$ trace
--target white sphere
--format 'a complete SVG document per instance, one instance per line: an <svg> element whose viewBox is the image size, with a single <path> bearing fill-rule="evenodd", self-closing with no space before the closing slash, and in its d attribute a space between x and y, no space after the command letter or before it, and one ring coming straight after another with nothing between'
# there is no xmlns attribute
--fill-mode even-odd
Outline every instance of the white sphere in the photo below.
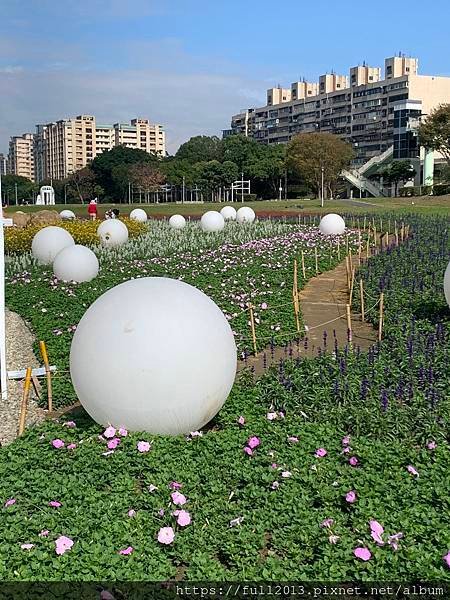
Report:
<svg viewBox="0 0 450 600"><path fill-rule="evenodd" d="M225 222L223 216L217 211L208 211L202 215L201 220L201 227L203 231L208 232L216 232L220 231L224 229Z"/></svg>
<svg viewBox="0 0 450 600"><path fill-rule="evenodd" d="M64 210L63 210L59 213L60 215L63 220L72 220L76 218L76 216L74 212L70 210L66 209Z"/></svg>
<svg viewBox="0 0 450 600"><path fill-rule="evenodd" d="M237 212L235 208L231 206L226 206L221 209L220 213L223 216L224 220L236 220L236 218Z"/></svg>
<svg viewBox="0 0 450 600"><path fill-rule="evenodd" d="M97 258L93 251L86 247L81 245L71 245L60 251L56 257L53 264L53 271L55 276L59 279L67 281L86 282L90 281L96 277L99 270L99 263Z"/></svg>
<svg viewBox="0 0 450 600"><path fill-rule="evenodd" d="M252 208L248 207L242 207L238 209L236 217L237 222L242 224L243 223L252 223L255 219L256 215Z"/></svg>
<svg viewBox="0 0 450 600"><path fill-rule="evenodd" d="M101 223L97 230L97 234L100 238L102 245L109 247L119 246L127 242L128 238L128 230L125 224L118 219L108 219Z"/></svg>
<svg viewBox="0 0 450 600"><path fill-rule="evenodd" d="M450 308L450 262L449 262L446 269L444 276L444 292L446 300Z"/></svg>
<svg viewBox="0 0 450 600"><path fill-rule="evenodd" d="M143 209L137 208L133 210L132 210L130 214L130 219L133 220L140 222L146 222L148 218L146 213Z"/></svg>
<svg viewBox="0 0 450 600"><path fill-rule="evenodd" d="M40 264L52 264L57 254L64 248L75 244L74 240L70 233L61 227L53 226L47 226L38 231L35 235L32 241L32 254L37 259Z"/></svg>
<svg viewBox="0 0 450 600"><path fill-rule="evenodd" d="M232 387L236 373L237 353L234 337L230 325L217 305L201 291L181 281L162 277L132 279L107 291L90 306L79 323L73 338L70 355L70 370L73 384L82 405L95 421L105 426L109 424L135 431L147 431L153 434L183 434L200 429L214 417L223 405Z"/></svg>
<svg viewBox="0 0 450 600"><path fill-rule="evenodd" d="M184 228L186 224L186 220L185 219L182 215L177 214L170 216L169 222L169 226L174 229L180 229Z"/></svg>
<svg viewBox="0 0 450 600"><path fill-rule="evenodd" d="M339 235L344 233L346 227L344 219L340 215L331 213L324 216L321 220L319 224L319 229L322 234L327 235Z"/></svg>

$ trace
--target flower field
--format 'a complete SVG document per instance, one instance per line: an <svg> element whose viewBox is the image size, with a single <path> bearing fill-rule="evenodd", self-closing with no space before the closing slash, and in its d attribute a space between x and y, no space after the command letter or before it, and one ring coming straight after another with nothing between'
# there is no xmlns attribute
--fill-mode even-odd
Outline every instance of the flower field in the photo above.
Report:
<svg viewBox="0 0 450 600"><path fill-rule="evenodd" d="M255 382L248 372L241 374L223 408L207 428L184 437L168 437L101 428L83 415L46 423L0 451L0 538L0 576L3 580L88 581L160 581L175 578L194 581L349 581L450 581L449 474L448 422L450 415L450 315L442 290L442 279L449 255L448 223L442 218L410 216L411 235L404 244L375 255L358 270L370 298L385 292L385 339L365 354L348 347L310 359L284 360ZM305 251L308 277L315 273L314 247L318 248L319 270L325 271L338 264L337 245L323 244L313 228L281 224L261 224L268 229L251 239L232 239L196 249L181 241L181 251L168 254L138 239L111 259L101 251L101 273L93 283L74 286L55 281L47 269L33 266L24 273L12 262L7 287L7 304L30 322L38 338L47 340L51 361L65 370L72 332L87 306L106 289L131 277L158 275L178 277L203 289L227 313L242 351L249 347L248 313L241 312L249 299L257 308L259 340L285 341L296 334L292 305L270 310L291 300L293 259ZM74 400L68 378L55 379L55 397L61 405ZM353 309L360 308L357 293Z"/></svg>

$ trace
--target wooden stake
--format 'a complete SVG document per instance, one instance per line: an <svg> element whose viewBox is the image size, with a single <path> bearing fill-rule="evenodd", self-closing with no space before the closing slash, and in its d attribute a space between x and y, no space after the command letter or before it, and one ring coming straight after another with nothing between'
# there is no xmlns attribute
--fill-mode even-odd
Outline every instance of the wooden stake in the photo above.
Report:
<svg viewBox="0 0 450 600"><path fill-rule="evenodd" d="M302 271L303 279L306 280L306 273L304 257L304 252L302 249L301 254Z"/></svg>
<svg viewBox="0 0 450 600"><path fill-rule="evenodd" d="M340 261L341 256L340 249L340 242L338 238L337 243L337 248L338 260Z"/></svg>
<svg viewBox="0 0 450 600"><path fill-rule="evenodd" d="M384 294L382 291L380 295L379 317L379 319L378 341L382 340L383 323L384 319Z"/></svg>
<svg viewBox="0 0 450 600"><path fill-rule="evenodd" d="M319 271L318 266L318 257L317 246L314 247L315 261L315 269L317 275Z"/></svg>
<svg viewBox="0 0 450 600"><path fill-rule="evenodd" d="M346 253L348 254L349 247L348 234L346 236Z"/></svg>
<svg viewBox="0 0 450 600"><path fill-rule="evenodd" d="M37 397L38 398L40 399L39 388L39 383L37 378L32 372L31 378L34 390Z"/></svg>
<svg viewBox="0 0 450 600"><path fill-rule="evenodd" d="M300 327L299 308L299 300L298 293L295 293L293 289L293 302L296 325L297 332L300 333Z"/></svg>
<svg viewBox="0 0 450 600"><path fill-rule="evenodd" d="M257 355L257 349L256 338L255 325L253 309L253 305L249 302L248 305L250 316L250 322L252 338L254 353L255 358Z"/></svg>
<svg viewBox="0 0 450 600"><path fill-rule="evenodd" d="M351 268L351 281L349 295L349 303L351 307L354 286L355 272L355 270L352 266Z"/></svg>
<svg viewBox="0 0 450 600"><path fill-rule="evenodd" d="M346 273L347 289L349 289L349 256L347 255L345 260L346 268Z"/></svg>
<svg viewBox="0 0 450 600"><path fill-rule="evenodd" d="M26 373L23 393L21 407L19 422L19 431L18 433L21 437L25 428L26 415L27 409L27 404L30 387L31 379L32 368L28 366Z"/></svg>
<svg viewBox="0 0 450 600"><path fill-rule="evenodd" d="M366 229L366 215L364 218L363 227L364 232Z"/></svg>
<svg viewBox="0 0 450 600"><path fill-rule="evenodd" d="M348 340L351 345L352 342L352 334L351 317L351 313L350 304L347 304L346 307L347 324L348 334Z"/></svg>
<svg viewBox="0 0 450 600"><path fill-rule="evenodd" d="M369 259L370 255L370 230L368 233L366 249L366 259Z"/></svg>
<svg viewBox="0 0 450 600"><path fill-rule="evenodd" d="M365 320L365 313L364 296L364 292L363 281L361 278L359 281L360 294L361 314L361 319L363 323Z"/></svg>
<svg viewBox="0 0 450 600"><path fill-rule="evenodd" d="M47 385L48 395L48 412L52 412L53 408L52 403L52 381L50 368L47 351L46 346L44 341L40 341L40 349L45 368L46 372Z"/></svg>
<svg viewBox="0 0 450 600"><path fill-rule="evenodd" d="M399 235L397 227L395 227L395 241L397 247L399 244Z"/></svg>
<svg viewBox="0 0 450 600"><path fill-rule="evenodd" d="M294 263L293 282L293 293L297 294L298 292L298 270L297 259L294 259Z"/></svg>

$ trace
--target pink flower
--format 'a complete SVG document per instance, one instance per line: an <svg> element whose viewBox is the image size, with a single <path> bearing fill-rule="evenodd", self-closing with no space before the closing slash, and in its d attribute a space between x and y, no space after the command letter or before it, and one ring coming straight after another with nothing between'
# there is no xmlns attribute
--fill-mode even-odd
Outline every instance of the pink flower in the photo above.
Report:
<svg viewBox="0 0 450 600"><path fill-rule="evenodd" d="M253 453L252 449L246 446L245 448L244 446L244 451L247 455L252 456L253 454Z"/></svg>
<svg viewBox="0 0 450 600"><path fill-rule="evenodd" d="M266 418L269 420L275 420L277 417L277 413L275 412L269 412L268 414L267 412Z"/></svg>
<svg viewBox="0 0 450 600"><path fill-rule="evenodd" d="M347 446L348 447L344 447L342 451L345 454L347 454L351 452L351 448Z"/></svg>
<svg viewBox="0 0 450 600"><path fill-rule="evenodd" d="M130 509L127 513L128 516L130 517L134 517L136 515L136 511L134 509Z"/></svg>
<svg viewBox="0 0 450 600"><path fill-rule="evenodd" d="M384 529L382 525L376 521L373 520L369 521L371 535L378 545L383 546L385 545L381 536L384 531Z"/></svg>
<svg viewBox="0 0 450 600"><path fill-rule="evenodd" d="M64 423L64 426L72 428L75 428L76 427L76 423L73 421L68 421Z"/></svg>
<svg viewBox="0 0 450 600"><path fill-rule="evenodd" d="M63 505L60 502L56 501L51 501L49 502L49 506L51 506L57 508L61 507Z"/></svg>
<svg viewBox="0 0 450 600"><path fill-rule="evenodd" d="M334 519L330 518L328 518L323 521L322 522L320 526L323 528L330 528L334 523Z"/></svg>
<svg viewBox="0 0 450 600"><path fill-rule="evenodd" d="M288 442L293 443L298 443L299 441L298 437L294 436L290 436L289 438L288 436Z"/></svg>
<svg viewBox="0 0 450 600"><path fill-rule="evenodd" d="M64 447L65 443L63 440L59 439L54 439L52 442L53 447L58 449Z"/></svg>
<svg viewBox="0 0 450 600"><path fill-rule="evenodd" d="M285 418L285 416L284 412L280 411L279 410L278 415L279 417L283 419Z"/></svg>
<svg viewBox="0 0 450 600"><path fill-rule="evenodd" d="M395 552L398 548L398 540L402 538L404 533L400 532L389 537L388 542L388 543L393 549Z"/></svg>
<svg viewBox="0 0 450 600"><path fill-rule="evenodd" d="M60 536L55 542L56 550L56 554L60 555L64 554L67 550L70 550L74 543L71 539L65 536Z"/></svg>
<svg viewBox="0 0 450 600"><path fill-rule="evenodd" d="M172 502L176 505L184 505L187 501L186 497L184 495L177 491L176 491L171 494Z"/></svg>
<svg viewBox="0 0 450 600"><path fill-rule="evenodd" d="M157 540L162 544L167 544L165 545L171 544L174 540L175 535L174 531L172 527L164 527L159 530Z"/></svg>
<svg viewBox="0 0 450 600"><path fill-rule="evenodd" d="M240 416L237 421L239 425L243 426L245 423L245 418L242 416Z"/></svg>
<svg viewBox="0 0 450 600"><path fill-rule="evenodd" d="M174 481L173 481L169 484L169 488L170 488L174 490L180 489L182 488L182 484L178 482Z"/></svg>
<svg viewBox="0 0 450 600"><path fill-rule="evenodd" d="M158 515L160 516L164 516L165 513L164 508L163 510L162 508L158 510Z"/></svg>
<svg viewBox="0 0 450 600"><path fill-rule="evenodd" d="M250 437L247 443L250 448L253 449L259 446L260 444L260 440L258 437L254 436Z"/></svg>
<svg viewBox="0 0 450 600"><path fill-rule="evenodd" d="M264 301L261 305L261 309L266 310L268 308L268 304L265 302Z"/></svg>
<svg viewBox="0 0 450 600"><path fill-rule="evenodd" d="M427 444L427 448L430 450L434 450L435 449L437 445L435 441L432 441Z"/></svg>
<svg viewBox="0 0 450 600"><path fill-rule="evenodd" d="M357 497L356 493L353 490L348 492L347 493L345 497L346 501L350 503L354 503L356 501Z"/></svg>
<svg viewBox="0 0 450 600"><path fill-rule="evenodd" d="M408 472L415 476L419 477L419 474L415 468L411 465L408 465L407 468Z"/></svg>
<svg viewBox="0 0 450 600"><path fill-rule="evenodd" d="M71 450L76 448L78 446L74 443L72 443L67 446L67 450Z"/></svg>
<svg viewBox="0 0 450 600"><path fill-rule="evenodd" d="M119 551L119 554L122 555L130 555L133 551L134 550L133 547L130 546L126 548Z"/></svg>
<svg viewBox="0 0 450 600"><path fill-rule="evenodd" d="M124 428L119 428L118 433L118 435L122 437L126 437L128 434L127 430Z"/></svg>
<svg viewBox="0 0 450 600"><path fill-rule="evenodd" d="M139 441L137 445L137 448L139 452L144 453L148 452L150 449L150 443L145 441Z"/></svg>
<svg viewBox="0 0 450 600"><path fill-rule="evenodd" d="M110 426L108 427L107 427L103 433L103 436L106 438L112 438L114 437L116 433L116 429L114 427Z"/></svg>
<svg viewBox="0 0 450 600"><path fill-rule="evenodd" d="M107 444L108 449L115 450L117 447L120 443L120 438L115 437L111 439L110 439Z"/></svg>
<svg viewBox="0 0 450 600"><path fill-rule="evenodd" d="M350 443L350 436L344 436L346 437L342 438L342 445L344 446L348 446Z"/></svg>
<svg viewBox="0 0 450 600"><path fill-rule="evenodd" d="M277 463L272 463L271 466L272 469L277 469L278 466Z"/></svg>
<svg viewBox="0 0 450 600"><path fill-rule="evenodd" d="M448 553L444 556L443 557L444 562L448 565L446 566L450 568L450 551L448 551Z"/></svg>
<svg viewBox="0 0 450 600"><path fill-rule="evenodd" d="M183 526L183 527L189 525L191 522L190 512L183 510L177 510L172 514L177 517L177 521L178 525Z"/></svg>
<svg viewBox="0 0 450 600"><path fill-rule="evenodd" d="M327 452L325 448L318 448L315 453L315 456L318 457L323 457L327 455Z"/></svg>
<svg viewBox="0 0 450 600"><path fill-rule="evenodd" d="M15 498L11 498L5 502L4 506L5 508L14 505L16 503L16 499Z"/></svg>
<svg viewBox="0 0 450 600"><path fill-rule="evenodd" d="M24 543L26 544L21 544L21 549L28 550L32 549L34 546L34 544L30 543Z"/></svg>
<svg viewBox="0 0 450 600"><path fill-rule="evenodd" d="M271 486L272 489L274 490L278 489L280 484L279 483L278 481L274 481Z"/></svg>
<svg viewBox="0 0 450 600"><path fill-rule="evenodd" d="M49 530L45 529L46 530L40 530L42 531L38 533L39 537L47 537L49 534Z"/></svg>
<svg viewBox="0 0 450 600"><path fill-rule="evenodd" d="M371 557L371 553L368 548L362 547L356 547L353 552L355 556L356 557L364 561L368 561Z"/></svg>
<svg viewBox="0 0 450 600"><path fill-rule="evenodd" d="M351 457L349 460L350 465L353 466L357 466L359 461L358 460L356 457Z"/></svg>

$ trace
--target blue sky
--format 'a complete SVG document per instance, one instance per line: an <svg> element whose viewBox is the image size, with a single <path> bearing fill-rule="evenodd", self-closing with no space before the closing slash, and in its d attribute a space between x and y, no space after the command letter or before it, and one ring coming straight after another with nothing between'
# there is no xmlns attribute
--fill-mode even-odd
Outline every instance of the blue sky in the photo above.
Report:
<svg viewBox="0 0 450 600"><path fill-rule="evenodd" d="M383 66L384 58L400 52L419 57L419 73L450 76L450 37L448 33L450 6L447 0L397 2L384 0L369 3L352 0L287 0L283 2L223 0L0 0L0 152L7 151L8 136L34 130L35 124L84 113L95 114L100 122L112 123L140 116L165 124L169 151L174 152L181 143L194 134L218 134L229 125L231 115L246 107L264 104L266 88L276 84L287 85L301 77L315 81L320 74L333 70L347 74L349 67L365 61L372 66Z"/></svg>

